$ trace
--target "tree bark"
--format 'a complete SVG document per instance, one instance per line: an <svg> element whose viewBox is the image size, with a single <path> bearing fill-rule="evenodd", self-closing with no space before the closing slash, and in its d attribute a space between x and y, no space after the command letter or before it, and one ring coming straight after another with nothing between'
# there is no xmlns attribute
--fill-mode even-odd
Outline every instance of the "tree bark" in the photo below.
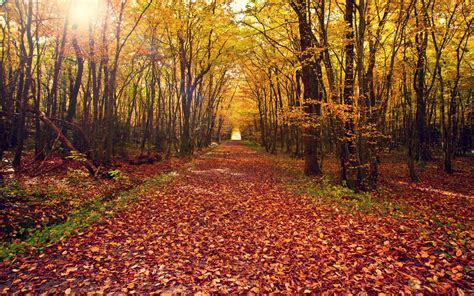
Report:
<svg viewBox="0 0 474 296"><path fill-rule="evenodd" d="M426 10L424 0L421 0L422 7L420 12L415 6L416 23L418 31L415 36L415 41L417 56L416 68L414 75L414 88L416 95L416 112L415 116L416 136L416 147L418 159L422 161L427 161L431 159L431 156L427 139L426 122L426 97L425 93L426 83L426 51L428 42L428 38L426 16Z"/></svg>
<svg viewBox="0 0 474 296"><path fill-rule="evenodd" d="M295 0L290 3L298 18L299 42L301 52L299 56L301 64L301 78L303 85L303 109L309 121L304 129L303 139L304 145L304 157L305 161L304 172L306 176L318 175L322 175L322 169L319 162L318 142L320 141L320 131L318 119L321 114L320 96L319 83L320 85L319 76L321 69L320 62L321 58L319 53L312 53L316 48L316 42L315 37L312 32L310 19L308 13L309 8L306 0Z"/></svg>

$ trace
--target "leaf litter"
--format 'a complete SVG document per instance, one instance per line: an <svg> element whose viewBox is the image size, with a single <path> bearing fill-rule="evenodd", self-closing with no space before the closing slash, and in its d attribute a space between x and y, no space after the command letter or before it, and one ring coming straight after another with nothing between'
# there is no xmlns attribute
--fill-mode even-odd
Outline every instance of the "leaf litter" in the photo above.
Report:
<svg viewBox="0 0 474 296"><path fill-rule="evenodd" d="M424 216L417 215L418 211L411 211L400 216L371 214L345 210L336 204L288 189L285 181L288 177L279 168L273 159L244 146L233 143L221 146L213 153L202 156L194 161L194 169L182 172L169 184L160 190L144 193L141 199L113 217L106 218L75 236L69 237L48 247L41 253L33 252L0 265L0 291L24 293L29 291L53 293L80 294L87 292L120 293L204 294L213 293L317 293L326 292L367 293L371 294L401 292L408 294L429 293L446 293L461 294L472 291L472 232L468 229L454 231L448 227L432 223ZM194 171L215 173L194 173ZM287 165L296 165L294 161Z"/></svg>

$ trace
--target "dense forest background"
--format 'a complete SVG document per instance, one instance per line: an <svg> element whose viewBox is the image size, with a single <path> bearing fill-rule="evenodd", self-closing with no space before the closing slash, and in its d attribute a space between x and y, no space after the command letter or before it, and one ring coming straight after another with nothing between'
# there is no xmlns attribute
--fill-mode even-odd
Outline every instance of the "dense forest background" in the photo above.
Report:
<svg viewBox="0 0 474 296"><path fill-rule="evenodd" d="M22 157L25 151L34 149L34 159L42 160L58 149L73 152L75 158L85 158L91 171L101 164L109 164L114 156L126 156L128 150L138 149L141 155L156 151L166 156L191 154L196 148L207 146L222 133L223 118L224 98L229 93L231 74L235 54L231 47L237 36L227 7L214 2L175 3L136 1L86 1L8 1L2 5L2 21L0 75L1 88L0 158L8 151L13 151L13 166L18 169L22 167Z"/></svg>
<svg viewBox="0 0 474 296"><path fill-rule="evenodd" d="M232 126L240 126L245 138L257 141L272 153L283 151L305 159L305 173L310 176L323 174L322 162L325 155L335 155L339 163L341 181L351 188L366 190L376 187L380 155L384 150L401 149L406 152L406 162L411 179L417 181L415 163L441 159L441 167L450 174L453 170L452 158L472 151L473 122L472 75L472 5L467 1L422 0L392 1L308 1L304 0L232 2L206 1L62 1L25 0L4 2L1 9L0 112L0 160L11 153L11 163L17 171L24 167L24 152L34 151L28 161L40 161L57 152L83 162L92 175L101 167L109 165L115 157L128 157L130 153L142 156L157 153L164 156L187 155L228 135Z"/></svg>
<svg viewBox="0 0 474 296"><path fill-rule="evenodd" d="M450 174L453 170L452 158L470 152L472 145L473 103L472 98L472 4L465 1L307 1L303 0L286 3L273 1L252 5L241 23L251 32L255 32L255 45L251 57L242 66L246 79L246 94L258 104L258 114L254 125L259 134L259 140L269 152L283 151L305 157L305 171L307 175L321 175L324 154L337 155L341 180L351 188L368 189L376 186L380 156L384 151L398 149L406 151L408 171L413 181L418 180L414 164L440 158L441 167Z"/></svg>

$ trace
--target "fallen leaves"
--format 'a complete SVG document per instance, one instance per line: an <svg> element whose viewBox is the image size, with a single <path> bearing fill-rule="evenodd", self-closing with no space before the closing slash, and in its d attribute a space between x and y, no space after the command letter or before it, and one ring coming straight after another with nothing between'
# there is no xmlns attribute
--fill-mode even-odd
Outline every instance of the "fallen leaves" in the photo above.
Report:
<svg viewBox="0 0 474 296"><path fill-rule="evenodd" d="M257 287L252 287L254 288L250 289L250 292L253 293L258 294L260 291L261 290Z"/></svg>
<svg viewBox="0 0 474 296"><path fill-rule="evenodd" d="M409 280L408 285L409 286L411 290L417 290L421 289L421 281L415 278Z"/></svg>
<svg viewBox="0 0 474 296"><path fill-rule="evenodd" d="M62 274L66 276L73 272L77 271L79 269L76 267L69 267L65 269L67 270Z"/></svg>
<svg viewBox="0 0 474 296"><path fill-rule="evenodd" d="M0 291L26 291L41 290L52 293L83 294L91 290L107 294L131 293L146 294L154 292L169 295L194 293L198 295L251 293L255 295L277 293L318 294L325 292L355 294L362 292L381 295L403 292L407 294L427 293L432 294L455 293L462 295L464 289L468 289L470 236L458 237L458 232L448 234L417 216L405 214L400 218L348 212L330 204L301 195L287 189L282 181L286 177L270 159L241 146L225 145L211 155L195 161L192 170L188 170L158 192L143 191L141 199L117 215L92 226L79 235L67 238L48 248L40 255L32 254L27 258L19 258L10 265L0 265L0 274L5 274L6 286L0 286ZM293 166L295 160L284 160ZM48 285L48 279L58 279Z"/></svg>
<svg viewBox="0 0 474 296"><path fill-rule="evenodd" d="M0 209L0 224L5 226L0 233L0 241L9 241L17 239L24 239L36 229L41 229L46 225L61 223L68 219L68 215L96 197L100 196L108 198L137 186L150 177L162 172L182 167L189 162L192 158L172 158L152 164L144 164L139 166L131 165L126 161L117 159L113 162L113 167L119 167L123 178L113 179L96 179L91 177L81 166L80 162L65 162L62 155L51 154L47 162L37 162L49 173L39 175L37 170L23 171L21 175L16 176L15 182L2 184L2 205ZM26 163L32 162L33 155L26 154ZM58 169L52 170L55 166Z"/></svg>

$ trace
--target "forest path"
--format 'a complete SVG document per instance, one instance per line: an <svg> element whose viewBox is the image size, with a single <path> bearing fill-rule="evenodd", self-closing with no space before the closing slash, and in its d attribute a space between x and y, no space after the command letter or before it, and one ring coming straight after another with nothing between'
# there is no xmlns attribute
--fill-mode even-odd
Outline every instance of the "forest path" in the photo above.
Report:
<svg viewBox="0 0 474 296"><path fill-rule="evenodd" d="M187 293L202 291L211 292L267 292L278 291L319 292L327 290L351 291L395 291L418 288L420 282L415 275L422 272L415 262L397 263L410 250L409 242L419 234L413 231L400 236L392 223L380 223L380 219L369 216L353 215L285 190L282 181L283 176L270 159L238 143L227 143L197 159L159 192L147 192L139 201L128 206L126 210L87 229L80 235L68 238L46 249L43 254L22 259L0 270L9 292L32 290L37 291L82 293L86 291L123 292L142 292Z"/></svg>

